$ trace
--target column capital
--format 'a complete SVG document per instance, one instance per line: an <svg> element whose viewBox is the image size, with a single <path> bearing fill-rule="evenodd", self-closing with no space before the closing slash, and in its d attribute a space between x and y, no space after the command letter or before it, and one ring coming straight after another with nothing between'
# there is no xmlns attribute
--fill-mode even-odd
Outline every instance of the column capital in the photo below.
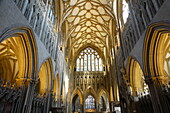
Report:
<svg viewBox="0 0 170 113"><path fill-rule="evenodd" d="M167 76L152 76L154 77L149 76L147 77L145 77L145 82L148 84L155 82L158 82L162 85L166 85L169 79Z"/></svg>
<svg viewBox="0 0 170 113"><path fill-rule="evenodd" d="M31 78L18 78L17 77L16 82L19 86L23 84L27 85L32 84L36 84L37 82L38 81Z"/></svg>
<svg viewBox="0 0 170 113"><path fill-rule="evenodd" d="M152 77L152 78L154 81L158 81L161 85L167 85L167 83L169 79L167 76L164 76L160 75L162 76Z"/></svg>

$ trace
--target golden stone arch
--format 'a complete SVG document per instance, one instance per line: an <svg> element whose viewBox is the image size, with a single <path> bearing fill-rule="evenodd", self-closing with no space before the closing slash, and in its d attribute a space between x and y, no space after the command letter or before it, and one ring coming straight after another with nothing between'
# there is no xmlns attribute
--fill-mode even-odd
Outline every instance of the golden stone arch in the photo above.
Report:
<svg viewBox="0 0 170 113"><path fill-rule="evenodd" d="M83 94L81 89L78 87L76 87L73 92L71 98L72 101L73 99L76 95L78 95L80 99L80 103L82 106L84 99L83 98Z"/></svg>
<svg viewBox="0 0 170 113"><path fill-rule="evenodd" d="M161 78L159 79L163 79L163 81L168 78L170 78L170 24L164 23L156 23L151 25L150 25L146 33L145 39L144 42L143 59L144 67L144 71L146 75L146 76L159 77Z"/></svg>
<svg viewBox="0 0 170 113"><path fill-rule="evenodd" d="M128 60L126 68L126 75L127 73L126 77L128 77L124 79L128 80L126 82L130 84L128 84L129 86L129 91L130 89L132 93L135 97L136 96L149 90L148 89L148 88L145 82L145 80L144 75L139 63L131 57L128 57Z"/></svg>
<svg viewBox="0 0 170 113"><path fill-rule="evenodd" d="M95 90L90 86L88 86L88 87L85 91L84 95L84 99L85 99L90 95L92 95L97 102L97 95Z"/></svg>
<svg viewBox="0 0 170 113"><path fill-rule="evenodd" d="M36 92L37 92L42 95L47 94L51 91L52 91L53 86L52 88L53 72L54 74L53 70L53 67L51 58L47 58L49 59L45 60L40 69L38 76L38 83L36 88Z"/></svg>
<svg viewBox="0 0 170 113"><path fill-rule="evenodd" d="M107 98L109 102L109 100L110 100L108 91L103 87L100 87L98 91L97 92L97 96L98 98L97 99L99 104L101 96L104 94L105 94L105 98Z"/></svg>
<svg viewBox="0 0 170 113"><path fill-rule="evenodd" d="M0 78L4 79L5 82L10 81L12 84L16 82L19 87L24 81L28 81L26 83L28 82L30 78L33 79L35 78L37 70L37 61L38 63L37 56L38 58L37 53L38 53L36 44L33 32L32 32L31 28L23 26L20 26L16 27L11 27L4 31L0 36L0 70L1 76Z"/></svg>

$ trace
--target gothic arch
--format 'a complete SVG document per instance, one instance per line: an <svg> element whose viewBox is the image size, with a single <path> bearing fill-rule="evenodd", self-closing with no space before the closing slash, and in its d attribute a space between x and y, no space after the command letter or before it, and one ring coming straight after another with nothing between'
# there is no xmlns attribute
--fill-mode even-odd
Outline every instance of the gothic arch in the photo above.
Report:
<svg viewBox="0 0 170 113"><path fill-rule="evenodd" d="M105 94L105 95L109 102L110 98L109 97L109 92L102 86L98 89L97 93L98 97L97 99L99 104L100 99L103 94Z"/></svg>
<svg viewBox="0 0 170 113"><path fill-rule="evenodd" d="M78 87L76 87L73 92L71 98L72 101L73 99L77 94L79 96L80 100L80 104L83 104L84 99L83 96L82 90Z"/></svg>
<svg viewBox="0 0 170 113"><path fill-rule="evenodd" d="M88 87L85 91L84 95L84 99L85 99L90 95L92 95L97 102L97 95L95 90L90 86L88 86Z"/></svg>
<svg viewBox="0 0 170 113"><path fill-rule="evenodd" d="M144 67L144 71L146 76L158 77L158 76L162 77L162 79L166 78L167 76L170 77L170 74L169 69L170 71L170 66L165 66L166 65L165 62L167 62L167 65L169 65L169 61L170 62L168 59L170 58L169 53L170 55L170 24L165 22L163 23L157 23L150 25L146 33L144 42L143 59Z"/></svg>
<svg viewBox="0 0 170 113"><path fill-rule="evenodd" d="M128 61L126 68L126 74L127 74L125 79L128 84L130 89L134 96L137 96L137 94L144 93L145 90L148 90L144 88L146 88L147 87L145 81L144 75L140 65L136 60L131 57L130 58L129 56Z"/></svg>
<svg viewBox="0 0 170 113"><path fill-rule="evenodd" d="M38 57L37 53L38 53L34 35L30 27L24 26L13 26L5 29L0 36L0 40L1 58L1 65L0 69L5 76L6 74L11 77L8 77L13 79L14 80L9 80L8 78L5 80L12 82L12 83L17 82L17 85L21 85L22 83L23 82L31 78L34 79L37 73L38 63L37 57ZM9 55L9 57L7 58L4 53L8 53ZM13 68L13 71L16 71L15 73L13 72L12 73L12 68ZM4 57L7 60L3 60ZM12 64L14 67L12 67L11 68ZM16 63L11 63L14 62ZM12 60L14 61L11 61Z"/></svg>
<svg viewBox="0 0 170 113"><path fill-rule="evenodd" d="M103 98L105 103L106 109L106 111L109 111L109 101L110 103L109 93L104 87L100 87L97 93L98 97L97 99L98 103L98 105L102 104L100 103L100 99Z"/></svg>
<svg viewBox="0 0 170 113"><path fill-rule="evenodd" d="M103 62L105 61L103 51L99 48L91 44L87 44L89 45L86 45L82 47L76 52L77 54L76 53L75 58L74 60L75 62L81 52L85 49L89 47L97 51L101 58L102 58Z"/></svg>
<svg viewBox="0 0 170 113"><path fill-rule="evenodd" d="M53 86L52 88L53 83L52 85L53 76L54 72L53 71L53 67L51 58L48 58L48 59L44 61L44 64L43 62L39 71L38 78L38 83L36 88L36 92L40 93L42 95L47 94L51 91L52 91Z"/></svg>

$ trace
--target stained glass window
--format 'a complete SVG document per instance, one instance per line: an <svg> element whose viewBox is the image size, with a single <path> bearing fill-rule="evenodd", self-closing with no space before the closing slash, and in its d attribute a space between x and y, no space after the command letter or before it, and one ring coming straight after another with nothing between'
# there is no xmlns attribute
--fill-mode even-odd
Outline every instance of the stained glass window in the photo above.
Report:
<svg viewBox="0 0 170 113"><path fill-rule="evenodd" d="M76 64L76 71L103 71L103 65L102 60L96 50L93 49L89 47L87 48L82 51L77 59Z"/></svg>
<svg viewBox="0 0 170 113"><path fill-rule="evenodd" d="M88 109L95 109L95 98L94 100L93 96L89 95L85 101L85 108Z"/></svg>

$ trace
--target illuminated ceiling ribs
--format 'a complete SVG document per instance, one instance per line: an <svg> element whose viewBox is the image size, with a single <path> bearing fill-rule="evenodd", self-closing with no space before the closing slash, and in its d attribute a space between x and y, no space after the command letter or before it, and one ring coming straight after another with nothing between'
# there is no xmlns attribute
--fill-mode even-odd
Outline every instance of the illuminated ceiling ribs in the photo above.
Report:
<svg viewBox="0 0 170 113"><path fill-rule="evenodd" d="M65 2L65 13L63 18L67 20L68 24L68 35L67 33L68 38L71 38L72 42L72 47L77 50L84 46L84 45L91 44L99 48L104 48L106 45L106 37L109 37L110 33L110 29L109 26L112 19L114 17L112 13L112 3L107 0L71 0L67 2Z"/></svg>

